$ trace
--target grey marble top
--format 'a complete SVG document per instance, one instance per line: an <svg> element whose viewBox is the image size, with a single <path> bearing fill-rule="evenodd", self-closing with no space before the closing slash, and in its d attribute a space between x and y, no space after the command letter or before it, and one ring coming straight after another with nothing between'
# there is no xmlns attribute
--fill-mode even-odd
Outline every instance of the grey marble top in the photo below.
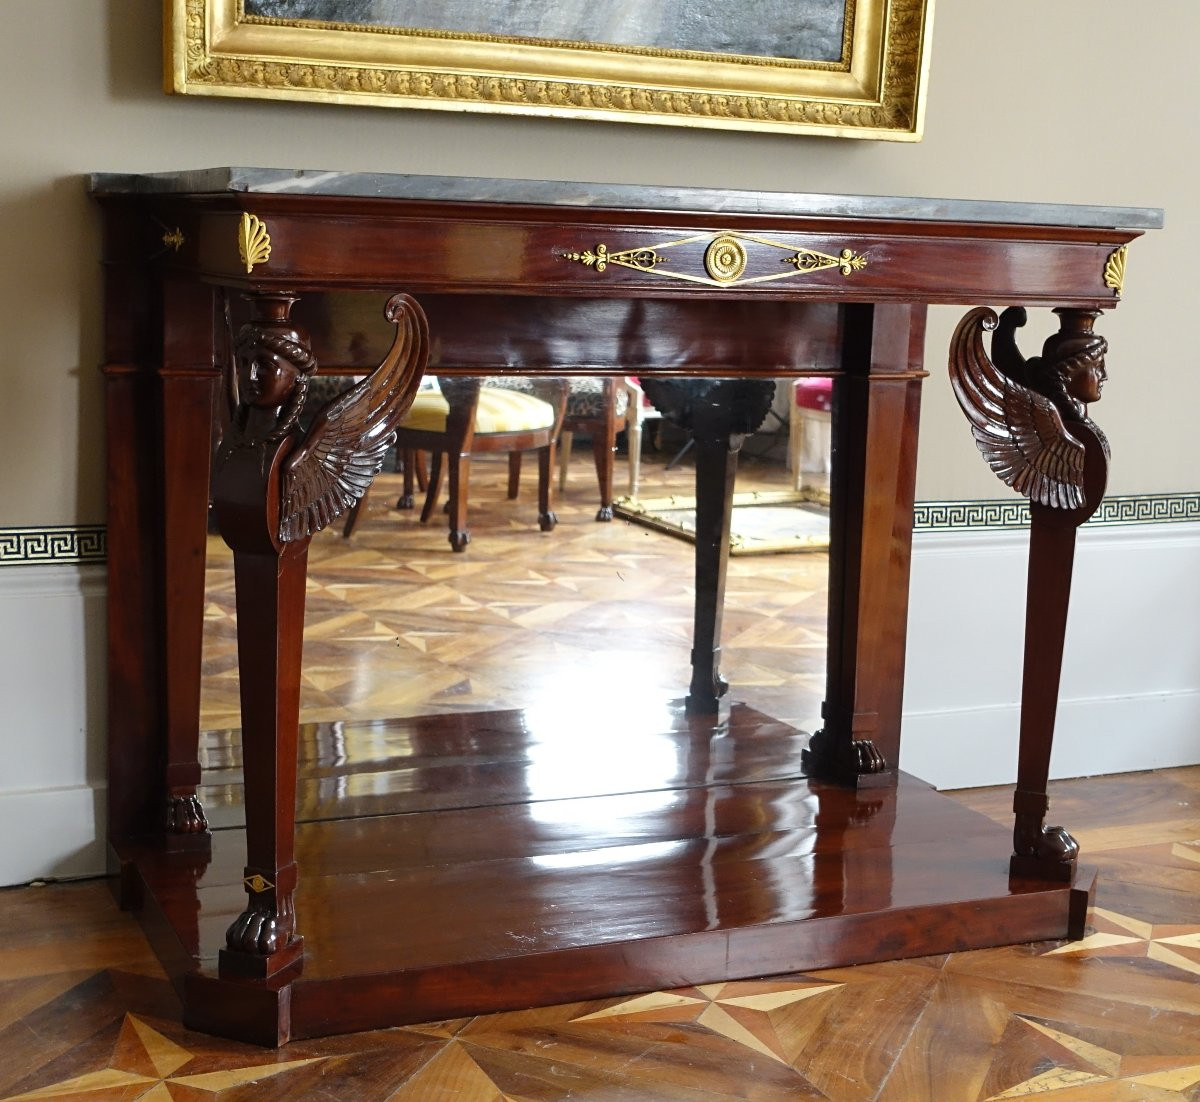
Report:
<svg viewBox="0 0 1200 1102"><path fill-rule="evenodd" d="M1161 209L876 196L815 194L532 180L472 178L398 174L224 167L149 174L94 174L89 181L94 194L206 194L232 192L387 198L435 201L447 201L736 214L759 214L1055 226L1135 230L1162 228L1164 217Z"/></svg>

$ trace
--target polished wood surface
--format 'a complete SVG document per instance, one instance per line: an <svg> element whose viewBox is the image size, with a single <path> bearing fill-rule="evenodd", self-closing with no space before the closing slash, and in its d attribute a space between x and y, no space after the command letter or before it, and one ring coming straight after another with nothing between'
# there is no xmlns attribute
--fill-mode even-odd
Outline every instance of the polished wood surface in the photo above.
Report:
<svg viewBox="0 0 1200 1102"><path fill-rule="evenodd" d="M297 832L296 861L305 871L295 904L312 949L291 986L287 1039L628 991L810 968L1059 934L1072 923L1073 893L1007 878L1002 830L915 780L875 792L801 781L799 732L736 704L725 724L686 715L681 702L621 717L621 701L595 704L592 722L567 725L544 713L504 712L306 728L310 776L324 793ZM163 950L164 959L193 958L183 979L187 1022L220 1034L224 1008L237 999L237 984L214 976L212 961L225 927L242 906L242 830L217 831L211 855L189 863L154 847L119 847L138 897L155 899L172 930L195 932ZM366 772L391 787L367 806L338 794ZM334 743L367 751L329 755ZM363 915L389 915L387 924L363 923Z"/></svg>
<svg viewBox="0 0 1200 1102"><path fill-rule="evenodd" d="M621 209L545 198L505 203L392 195L379 181L369 194L322 193L319 179L305 181L302 194L227 188L190 195L185 179L96 188L108 216L106 245L111 311L124 312L136 293L149 293L153 307L110 319L112 399L112 426L120 429L175 362L195 365L194 402L203 396L204 375L261 364L281 385L234 401L219 453L212 493L218 524L238 556L262 556L252 571L237 562L244 768L256 791L247 801L247 908L229 928L218 979L189 973L189 1019L272 1044L314 1027L306 1014L292 897L298 875L291 844L304 582L303 543L335 515L316 480L305 481L300 513L290 513L295 462L334 454L293 423L313 361L311 343L286 315L295 299L348 290L391 292L386 313L402 298L413 326L425 332L424 296L447 312L428 326L438 374L479 375L480 348L498 373L644 375L647 388L676 376L735 377L734 389L783 373L835 377L829 643L823 725L808 747L807 773L855 789L887 788L891 821L913 797L897 781L911 521L925 312L929 302L1048 304L1080 314L1115 306L1112 256L1154 219L1046 222L1043 213L1006 208L1004 220L897 214L829 211L821 205L761 203L734 210L711 192L713 209L662 209L666 193L632 193ZM146 795L128 783L148 780L189 813L166 815L167 849L207 836L190 764L199 751L192 725L177 715L199 692L200 546L173 540L172 518L210 501L206 464L171 462L177 442L109 435L114 518L162 534L149 575L129 572L146 551L120 538L110 564L110 601L128 605L112 632L110 757L156 749L148 775L110 774L111 843L124 860L125 899L161 916L186 941L187 916L166 904L194 875L182 857L162 883L147 875L165 826L146 816ZM615 956L599 969L611 989L751 974L782 953L784 931L800 945L788 959L833 963L978 943L962 922L1015 939L1077 929L1088 877L1068 875L1026 892L1020 879L969 883L965 912L905 867L926 903L885 893L863 930L850 915L736 911L699 930L612 929ZM687 712L716 732L724 721L724 681L719 671L736 428L730 421L711 431L712 455L697 467L696 609ZM778 321L790 331L809 309L826 306L811 340L834 354L823 361L773 363L742 350L731 357L710 313L722 301L757 312L781 305ZM385 963L368 1011L390 1022L440 1006L483 1010L489 989L460 961L438 980L397 981L442 964L433 956L410 967ZM389 418L403 413L426 359L424 342L389 395ZM250 300L252 314L233 343L213 322L218 298L232 324L235 292ZM386 927L403 901L369 908L348 889L327 898L355 918L382 910ZM288 326L285 355L264 338L241 344L268 316ZM377 438L342 455L346 469L378 469ZM559 983L575 970L561 962L544 968L542 998L571 996ZM597 310L615 312L621 324L598 341L586 333ZM125 712L121 701L132 691L154 691L156 710ZM127 477L145 462L161 477L162 497ZM193 409L183 430L162 425L195 447L200 417ZM866 874L891 883L891 842L878 843L886 864ZM317 417L322 432L345 421L336 402ZM568 727L591 701L576 701L557 720ZM336 980L357 994L351 964ZM921 862L942 867L947 857L930 849ZM173 227L168 247L152 240L164 225ZM330 936L353 940L353 921ZM655 303L657 325L647 324L645 302ZM202 860L204 846L182 848Z"/></svg>
<svg viewBox="0 0 1200 1102"><path fill-rule="evenodd" d="M1052 941L600 999L293 1043L277 1053L197 1033L180 1026L180 1001L136 921L112 907L108 890L97 882L6 890L0 902L0 1098L186 1098L368 1102L493 1102L497 1098L703 1102L879 1099L883 1102L984 1102L1035 1097L1064 1102L1176 1102L1196 1096L1200 1067L1200 769L1195 768L1051 783L1052 798L1099 869L1096 900L1082 942ZM958 793L955 801L984 814L1005 831L1010 821L1011 788Z"/></svg>

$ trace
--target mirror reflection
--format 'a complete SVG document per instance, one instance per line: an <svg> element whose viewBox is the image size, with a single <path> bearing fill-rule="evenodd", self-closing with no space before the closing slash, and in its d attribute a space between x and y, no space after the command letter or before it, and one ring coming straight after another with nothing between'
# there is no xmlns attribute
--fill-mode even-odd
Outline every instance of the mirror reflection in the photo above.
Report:
<svg viewBox="0 0 1200 1102"><path fill-rule="evenodd" d="M790 731L815 731L825 688L831 387L828 378L775 379L768 412L739 449L720 651L720 675L731 684L720 718L686 716L695 605L696 442L687 425L655 408L639 375L502 380L437 373L462 347L446 348L453 321L432 301L435 340L430 371L398 443L356 515L319 533L310 545L301 707L300 818L317 819L486 803L523 803L536 827L551 832L586 815L613 846L628 841L638 821L669 810L678 788L797 776L804 740ZM224 826L240 816L239 704L231 554L215 533L209 540L201 729L210 822ZM314 411L378 361L389 335L378 319L380 296L358 292L297 303L295 318L309 331L321 370L308 397ZM530 427L526 450L471 449L466 473L453 474L457 443L429 443L445 431L465 393L474 406L475 441L545 406L559 453L547 474L538 469L544 442ZM519 343L486 352L501 363L551 363L562 353L550 325L534 345ZM635 304L638 324L626 317L624 348L635 368L637 340L655 341L652 302ZM546 525L538 485L551 482L553 525ZM457 529L470 534L459 552L452 537ZM448 489L453 481L464 501L454 507Z"/></svg>

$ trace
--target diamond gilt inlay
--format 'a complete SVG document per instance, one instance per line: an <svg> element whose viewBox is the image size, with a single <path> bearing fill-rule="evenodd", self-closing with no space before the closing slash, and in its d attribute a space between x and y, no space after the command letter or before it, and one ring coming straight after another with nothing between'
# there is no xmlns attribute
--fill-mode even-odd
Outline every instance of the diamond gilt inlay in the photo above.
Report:
<svg viewBox="0 0 1200 1102"><path fill-rule="evenodd" d="M829 253L756 235L728 231L713 235L697 235L616 251L604 242L589 248L560 253L560 259L581 264L602 275L612 266L713 287L733 287L795 278L829 270L848 278L867 267L867 257L848 247ZM699 263L690 271L676 262L673 266L669 251L691 247L686 256L695 257L694 247L698 245L705 245ZM777 261L792 269L780 271L775 265ZM780 259L778 250L790 254Z"/></svg>

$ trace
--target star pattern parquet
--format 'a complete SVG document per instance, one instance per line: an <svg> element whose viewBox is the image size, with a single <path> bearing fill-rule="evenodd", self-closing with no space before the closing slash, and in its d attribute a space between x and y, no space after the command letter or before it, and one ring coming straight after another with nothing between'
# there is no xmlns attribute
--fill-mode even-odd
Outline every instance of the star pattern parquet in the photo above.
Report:
<svg viewBox="0 0 1200 1102"><path fill-rule="evenodd" d="M449 1102L794 1102L978 1102L1045 1097L1053 1102L1200 1100L1200 768L1055 783L1054 814L1079 836L1086 862L1099 868L1097 899L1084 941L1018 946L611 998L290 1044L278 1053L191 1032L180 1026L180 1002L132 917L117 910L102 881L12 889L0 893L0 1099L68 1099L80 1102L241 1102L245 1100ZM629 666L655 691L677 684L687 662L690 546L664 535L595 524L589 471L577 460L556 533L538 534L530 503L506 503L477 468L480 502L471 515L476 538L464 556L451 554L440 525L427 531L387 509L387 493L376 494L367 523L349 543L323 537L312 558L303 707L307 719L527 705L532 694L611 692L637 706ZM768 611L764 630L754 633L736 610L726 616L726 668L758 708L784 716L805 687L815 710L823 666L823 556L790 555L731 562L730 597ZM237 723L229 569L218 556L210 571L205 703L206 726ZM1011 790L960 792L962 802L1007 824Z"/></svg>

